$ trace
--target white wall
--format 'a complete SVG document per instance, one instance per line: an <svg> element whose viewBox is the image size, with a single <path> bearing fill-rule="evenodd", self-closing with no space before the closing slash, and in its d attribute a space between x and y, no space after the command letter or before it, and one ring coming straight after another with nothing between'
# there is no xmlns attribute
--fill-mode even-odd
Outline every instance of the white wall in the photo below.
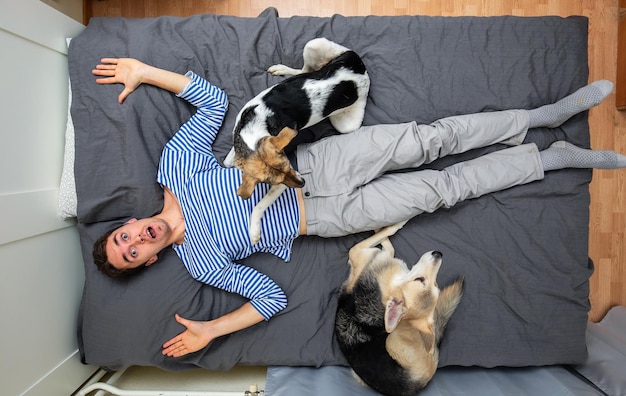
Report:
<svg viewBox="0 0 626 396"><path fill-rule="evenodd" d="M63 221L57 215L57 195L61 171L67 108L67 63L65 37L75 37L85 27L38 0L0 0L0 48L2 52L0 72L0 199L0 338L2 345L0 372L0 395L70 395L95 368L81 365L78 358L75 331L76 315L84 278L76 228L73 221Z"/></svg>

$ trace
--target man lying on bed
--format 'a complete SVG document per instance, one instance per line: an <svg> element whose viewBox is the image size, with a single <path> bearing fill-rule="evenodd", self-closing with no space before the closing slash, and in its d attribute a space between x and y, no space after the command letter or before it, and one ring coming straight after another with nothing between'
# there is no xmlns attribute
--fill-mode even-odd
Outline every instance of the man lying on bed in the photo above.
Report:
<svg viewBox="0 0 626 396"><path fill-rule="evenodd" d="M101 237L94 245L94 261L101 271L112 276L126 275L157 262L159 251L172 246L194 278L210 285L239 294L249 299L242 307L217 319L200 322L174 316L187 329L163 345L163 354L176 357L200 350L216 338L267 320L286 307L287 299L280 287L264 274L234 262L257 252L268 252L288 261L293 240L300 235L339 236L375 229L491 192L542 179L545 171L570 167L615 169L626 167L626 157L611 151L590 151L559 141L540 153L534 144L521 145L529 128L558 126L574 115L599 104L612 90L612 82L599 81L582 88L559 102L532 110L511 110L446 118L430 125L412 123L363 127L354 133L335 136L297 148L297 161L306 181L304 191L288 188L264 215L265 228L260 243L253 246L249 241L247 223L251 211L262 192L245 201L236 195L242 173L236 168L222 168L212 153L212 145L227 109L227 98L224 92L192 72L183 75L149 66L133 59L105 59L92 71L100 84L122 83L125 87L119 96L120 103L141 84L150 84L174 93L197 107L197 112L184 124L163 149L157 179L163 187L164 203L162 211L150 218L128 220L125 224ZM439 171L429 170L389 173L393 170L414 168L444 156L499 142L513 146ZM268 189L267 185L257 185L257 189Z"/></svg>

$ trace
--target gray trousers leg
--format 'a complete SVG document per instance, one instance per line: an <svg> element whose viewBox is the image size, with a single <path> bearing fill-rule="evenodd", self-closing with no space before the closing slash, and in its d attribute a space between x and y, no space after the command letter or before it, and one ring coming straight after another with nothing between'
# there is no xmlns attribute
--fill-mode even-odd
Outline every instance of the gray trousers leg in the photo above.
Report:
<svg viewBox="0 0 626 396"><path fill-rule="evenodd" d="M336 136L299 147L297 151L299 170L306 181L304 190L308 234L330 237L374 229L413 217L424 212L431 212L441 207L449 207L460 201L543 178L543 171L536 145L526 145L500 151L438 171L430 170L385 174L389 171L416 167L448 154L454 154L506 140L521 141L527 132L528 118L526 111L507 111L448 118L428 126L419 126L414 123L395 125L365 127L351 134Z"/></svg>

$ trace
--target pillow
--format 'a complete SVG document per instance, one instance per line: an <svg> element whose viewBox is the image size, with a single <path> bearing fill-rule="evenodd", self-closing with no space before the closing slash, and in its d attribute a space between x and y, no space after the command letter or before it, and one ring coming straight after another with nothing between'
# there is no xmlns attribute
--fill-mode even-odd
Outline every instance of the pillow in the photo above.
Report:
<svg viewBox="0 0 626 396"><path fill-rule="evenodd" d="M58 213L61 218L66 219L76 217L77 211L77 203L76 188L74 176L74 160L75 152L74 127L70 111L72 99L71 82L68 78L68 103L67 122L65 136L65 142L63 168L60 183L58 199ZM66 38L68 49L72 38Z"/></svg>

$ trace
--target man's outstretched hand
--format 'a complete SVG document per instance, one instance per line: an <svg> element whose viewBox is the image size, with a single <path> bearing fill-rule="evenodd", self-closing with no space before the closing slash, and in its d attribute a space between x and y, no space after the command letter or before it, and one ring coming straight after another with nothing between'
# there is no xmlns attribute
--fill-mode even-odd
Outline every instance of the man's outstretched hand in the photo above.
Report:
<svg viewBox="0 0 626 396"><path fill-rule="evenodd" d="M201 350L202 349L207 346L212 339L209 335L210 333L211 322L201 321L194 321L186 319L177 314L176 313L175 318L177 322L186 327L186 330L176 336L165 343L163 346L162 354L172 357L178 357Z"/></svg>
<svg viewBox="0 0 626 396"><path fill-rule="evenodd" d="M95 76L102 76L95 81L99 84L107 84L122 83L125 87L117 99L121 104L127 96L131 93L143 82L142 77L145 72L147 65L135 59L129 58L103 58L92 72Z"/></svg>

